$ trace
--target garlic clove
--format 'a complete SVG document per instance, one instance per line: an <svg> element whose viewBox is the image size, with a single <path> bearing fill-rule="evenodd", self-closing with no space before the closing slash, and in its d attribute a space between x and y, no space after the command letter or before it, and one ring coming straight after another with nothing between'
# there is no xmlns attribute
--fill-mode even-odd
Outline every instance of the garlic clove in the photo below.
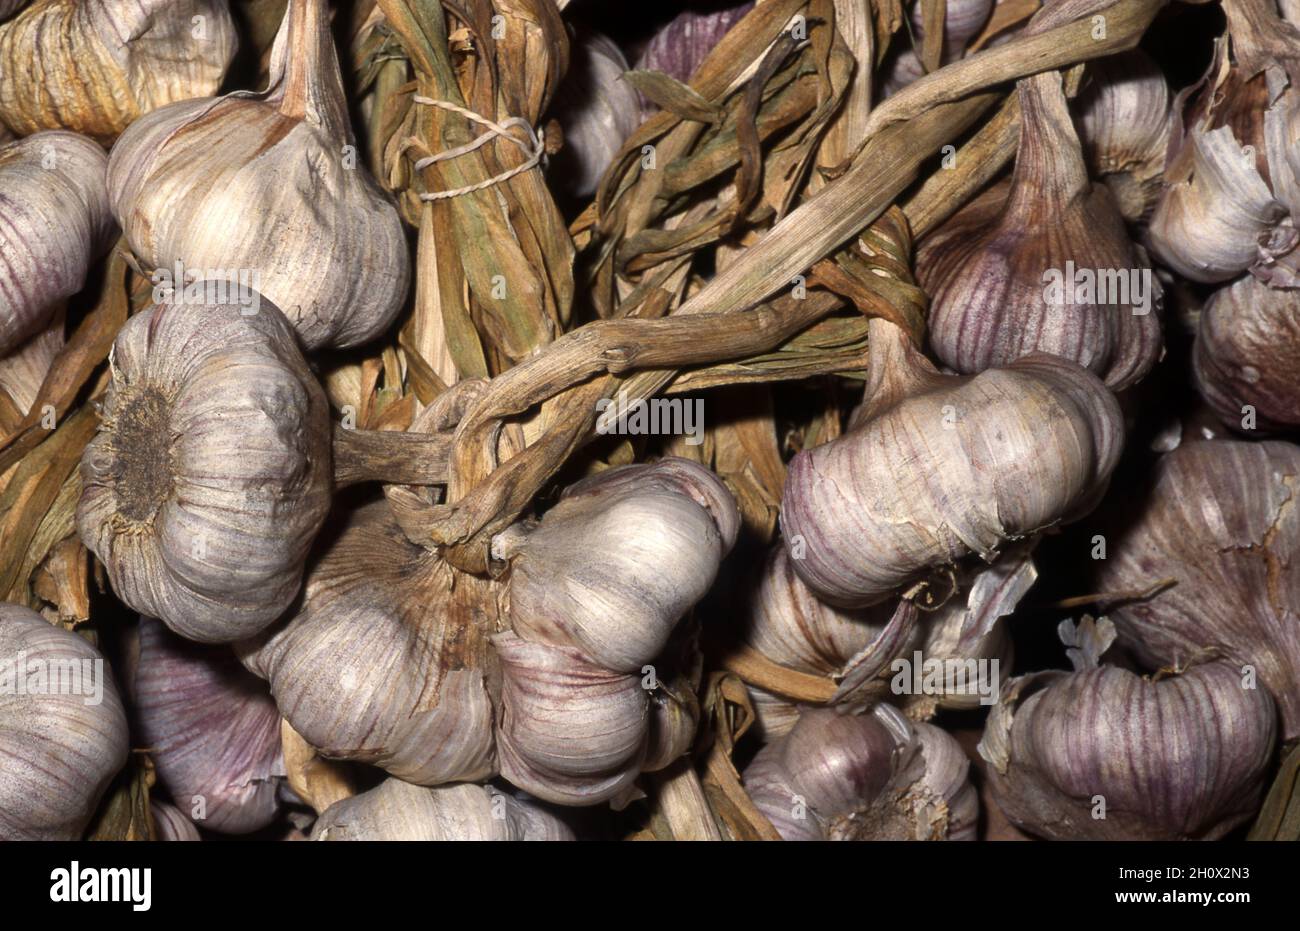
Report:
<svg viewBox="0 0 1300 931"><path fill-rule="evenodd" d="M990 716L978 751L989 764L988 772L999 807L1016 826L1048 839L1163 840L1220 837L1256 813L1276 738L1273 703L1263 690L1242 689L1242 674L1224 662L1196 666L1170 678L1150 680L1118 667L1104 666L1072 673L1046 672L1014 679Z"/></svg>
<svg viewBox="0 0 1300 931"><path fill-rule="evenodd" d="M1224 424L1240 431L1284 431L1300 425L1300 291L1271 288L1252 276L1246 276L1216 291L1200 313L1194 356L1194 375L1199 391Z"/></svg>
<svg viewBox="0 0 1300 931"><path fill-rule="evenodd" d="M157 799L150 799L150 808L153 819L156 838L159 841L200 841L201 837L193 821L179 811L175 806Z"/></svg>
<svg viewBox="0 0 1300 931"><path fill-rule="evenodd" d="M804 840L973 839L978 816L978 797L968 778L969 764L954 738L928 724L911 724L892 706L880 705L865 714L840 713L832 709L806 709L790 732L765 746L743 772L744 785L756 807L767 817L785 840Z"/></svg>
<svg viewBox="0 0 1300 931"><path fill-rule="evenodd" d="M1166 157L1173 125L1168 84L1160 68L1139 48L1088 64L1088 82L1074 102L1075 124L1091 173L1107 184L1124 219L1134 224L1149 218L1159 199Z"/></svg>
<svg viewBox="0 0 1300 931"><path fill-rule="evenodd" d="M1172 576L1178 582L1145 599L1120 603L1110 611L1123 643L1153 668L1187 662L1199 656L1220 656L1272 694L1281 714L1283 739L1300 737L1300 578L1288 568L1300 558L1300 522L1293 503L1300 476L1300 448L1287 442L1213 440L1186 443L1160 459L1152 486L1138 514L1127 508L1111 515L1107 559L1099 565L1098 582L1101 591L1145 590L1158 580Z"/></svg>
<svg viewBox="0 0 1300 931"><path fill-rule="evenodd" d="M877 318L868 324L873 353L865 402L845 436L797 455L789 468L781 510L783 538L796 572L817 596L842 607L875 604L928 571L974 553L990 563L1006 544L1087 512L1095 504L1119 458L1124 424L1117 401L1094 375L1064 359L1038 353L973 377L940 375L909 343L900 329Z"/></svg>
<svg viewBox="0 0 1300 931"><path fill-rule="evenodd" d="M279 310L259 297L257 314L238 303L158 304L130 318L116 339L111 357L112 378L103 402L101 429L83 453L77 521L81 539L104 565L116 594L137 612L159 618L180 635L203 642L228 642L257 633L282 613L298 592L309 547L330 506L330 417L324 394L299 352L291 329Z"/></svg>
<svg viewBox="0 0 1300 931"><path fill-rule="evenodd" d="M12 350L50 323L58 302L81 290L90 267L109 247L114 226L109 210L105 178L107 159L102 149L89 139L67 132L45 132L0 146L0 194L5 222L0 228L0 340L0 356Z"/></svg>
<svg viewBox="0 0 1300 931"><path fill-rule="evenodd" d="M279 795L285 774L280 741L280 714L264 684L245 670L227 647L196 644L176 636L154 619L141 617L138 632L138 657L130 690L141 739L153 758L159 783L193 820L212 830L230 834L250 833L269 825L280 812Z"/></svg>
<svg viewBox="0 0 1300 931"><path fill-rule="evenodd" d="M11 604L0 604L0 691L0 840L79 840L111 779L126 763L128 752L128 725L119 695L103 657L82 637L52 625L30 609Z"/></svg>
<svg viewBox="0 0 1300 931"><path fill-rule="evenodd" d="M490 787L464 784L429 788L412 785L390 777L372 790L336 803L321 815L312 829L311 839L321 841L551 841L573 840L573 833L564 823L532 801L514 798Z"/></svg>
<svg viewBox="0 0 1300 931"><path fill-rule="evenodd" d="M236 645L241 661L267 683L288 723L324 756L373 764L404 780L424 784L487 778L495 773L492 733L492 705L486 680L494 662L486 637L492 624L479 600L496 592L470 577L457 576L433 554L407 541L384 502L374 502L353 512L308 574L301 609L259 637Z"/></svg>
<svg viewBox="0 0 1300 931"><path fill-rule="evenodd" d="M155 111L132 125L112 150L108 183L113 211L138 259L177 287L190 275L243 277L285 312L306 348L355 346L375 338L394 321L406 297L410 273L406 236L393 202L358 163L324 0L291 0L273 48L270 87L263 93L236 92L221 98L186 101Z"/></svg>
<svg viewBox="0 0 1300 931"><path fill-rule="evenodd" d="M0 27L0 71L8 75L0 85L0 120L22 135L49 129L70 129L108 143L141 115L173 102L215 93L236 50L236 29L226 0L39 0Z"/></svg>
<svg viewBox="0 0 1300 931"><path fill-rule="evenodd" d="M917 247L917 279L931 298L929 343L941 362L955 371L971 375L1039 350L1074 361L1101 377L1112 390L1123 390L1143 378L1161 355L1160 286L1128 236L1122 217L1108 189L1090 182L1080 144L1070 118L1059 75L1050 72L1021 80L1017 87L1023 120L1016 164L1005 201L995 210L990 194L957 213Z"/></svg>

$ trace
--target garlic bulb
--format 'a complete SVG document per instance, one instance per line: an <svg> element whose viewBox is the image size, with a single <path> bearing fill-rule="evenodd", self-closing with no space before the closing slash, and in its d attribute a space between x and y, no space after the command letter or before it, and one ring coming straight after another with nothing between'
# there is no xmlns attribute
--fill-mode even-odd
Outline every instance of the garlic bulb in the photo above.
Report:
<svg viewBox="0 0 1300 931"><path fill-rule="evenodd" d="M654 464L613 468L576 484L534 527L516 526L493 543L497 556L511 560L510 613L514 631L493 637L503 675L497 744L502 776L541 799L568 805L593 805L625 793L646 762L654 717L650 683L658 678L653 666L679 619L708 591L739 530L739 516L729 490L709 470L684 459L665 459Z"/></svg>
<svg viewBox="0 0 1300 931"><path fill-rule="evenodd" d="M572 832L564 823L532 802L514 798L490 787L466 784L437 787L420 787L390 777L372 790L336 803L323 813L312 829L311 840L329 841L561 841L574 839Z"/></svg>
<svg viewBox="0 0 1300 931"><path fill-rule="evenodd" d="M0 227L0 355L7 353L48 325L58 302L82 289L89 267L109 248L113 229L105 184L107 158L100 147L86 138L67 132L41 133L0 147L0 203L5 221Z"/></svg>
<svg viewBox="0 0 1300 931"><path fill-rule="evenodd" d="M83 453L77 523L83 543L102 560L117 596L137 612L159 618L180 635L203 642L230 641L255 634L282 613L298 592L308 550L329 509L331 486L329 413L325 396L299 352L291 328L278 309L257 296L258 312L246 315L247 306L232 302L158 304L130 318L116 339L111 357L112 377L103 404L100 431Z"/></svg>
<svg viewBox="0 0 1300 931"><path fill-rule="evenodd" d="M0 359L0 390L7 394L19 412L26 415L35 403L39 390L65 343L63 313L56 313L54 318L46 328Z"/></svg>
<svg viewBox="0 0 1300 931"><path fill-rule="evenodd" d="M193 821L179 811L175 806L157 799L150 799L150 806L154 824L156 839L160 841L200 841L201 837Z"/></svg>
<svg viewBox="0 0 1300 931"><path fill-rule="evenodd" d="M1293 252L1300 241L1294 218L1300 210L1300 158L1296 154L1300 128L1300 93L1296 88L1296 59L1300 57L1300 30L1280 18L1270 0L1225 0L1223 7L1228 20L1227 34L1219 39L1210 71L1194 93L1183 95L1165 179L1166 188L1149 226L1150 245L1155 257L1186 278L1202 282L1225 282L1246 271L1285 288L1300 284Z"/></svg>
<svg viewBox="0 0 1300 931"><path fill-rule="evenodd" d="M630 68L618 47L605 35L585 30L571 46L570 68L557 92L551 111L563 131L564 147L550 162L547 173L575 198L590 198L607 168L625 141L640 125L640 99L635 89L621 77Z"/></svg>
<svg viewBox="0 0 1300 931"><path fill-rule="evenodd" d="M368 504L353 513L308 574L302 606L294 615L256 639L237 645L239 656L250 670L267 680L277 704L292 727L324 756L371 763L406 781L425 785L493 776L492 707L487 680L494 675L488 637L493 625L472 578L458 576L434 554L408 542L384 501Z"/></svg>
<svg viewBox="0 0 1300 931"><path fill-rule="evenodd" d="M937 566L953 563L973 552L990 562L1007 543L1087 512L1104 489L1119 455L1124 427L1118 403L1097 378L1068 360L1038 353L973 377L940 375L910 344L900 328L874 318L868 323L872 354L865 401L848 433L832 442L800 453L790 464L781 511L783 537L796 572L820 598L845 607L873 604Z"/></svg>
<svg viewBox="0 0 1300 931"><path fill-rule="evenodd" d="M1250 275L1216 291L1206 304L1199 317L1194 358L1195 380L1202 395L1226 425L1238 430L1281 431L1300 427L1300 291L1271 288Z"/></svg>
<svg viewBox="0 0 1300 931"><path fill-rule="evenodd" d="M324 0L291 0L274 45L269 89L262 93L236 92L221 98L185 101L159 110L133 124L112 150L108 183L113 212L138 259L164 274L240 275L285 312L306 348L353 346L375 338L396 318L408 290L409 260L404 230L394 205L358 162Z"/></svg>
<svg viewBox="0 0 1300 931"><path fill-rule="evenodd" d="M925 37L923 3L914 3L910 15L910 30L897 32L883 68L886 95L893 94L926 73L916 50L921 48ZM943 41L940 66L962 58L968 45L982 30L989 19L996 4L994 0L946 0L943 24Z"/></svg>
<svg viewBox="0 0 1300 931"><path fill-rule="evenodd" d="M896 708L881 704L866 714L843 714L831 709L806 709L789 733L763 747L742 774L745 787L752 800L785 840L973 840L978 819L978 796L969 779L969 762L954 738L929 724L911 724Z"/></svg>
<svg viewBox="0 0 1300 931"><path fill-rule="evenodd" d="M988 701L1011 668L1011 641L999 619L1011 613L1037 576L1027 552L1008 552L991 565L958 573L958 585L968 596L950 598L936 610L923 613L920 624L886 658L893 673L891 687L913 717L929 717L940 707L971 708ZM795 572L786 549L779 546L772 551L747 602L741 638L768 660L795 671L830 677L840 677L851 660L881 638L896 608L892 601L854 610L838 609L816 598ZM764 695L759 697L763 712L780 733L789 719L787 710L777 707L778 696ZM918 658L928 669L943 669L942 678L926 680L924 689L916 691L911 669Z"/></svg>
<svg viewBox="0 0 1300 931"><path fill-rule="evenodd" d="M1083 365L1117 391L1138 382L1160 356L1159 284L1128 238L1123 219L1107 187L1090 183L1080 145L1071 122L1059 75L1050 72L1021 80L1018 85L1022 124L1015 168L1005 200L997 187L961 210L919 245L916 261L917 279L931 298L929 344L941 362L957 372L971 374L1005 364L1033 351L1049 352Z"/></svg>
<svg viewBox="0 0 1300 931"><path fill-rule="evenodd" d="M0 120L22 136L46 129L70 129L108 143L143 114L173 102L215 93L236 50L236 31L226 0L38 0L0 27L0 70L7 78L0 82Z"/></svg>
<svg viewBox="0 0 1300 931"><path fill-rule="evenodd" d="M754 2L745 2L706 11L684 9L654 34L636 61L636 67L641 70L660 71L680 82L687 83L706 57L729 31L754 8ZM657 107L647 104L645 109L646 115L655 111Z"/></svg>
<svg viewBox="0 0 1300 931"><path fill-rule="evenodd" d="M1149 588L1155 580L1173 576L1177 583L1143 600L1122 603L1110 611L1122 641L1153 667L1187 663L1201 656L1222 656L1242 675L1256 676L1278 704L1284 740L1300 736L1300 580L1291 568L1300 558L1300 522L1294 504L1295 487L1300 478L1300 448L1289 443L1212 440L1184 444L1159 460L1153 485L1137 515L1130 508L1114 515L1116 531L1108 534L1108 558L1100 564L1098 582L1103 591L1128 591Z"/></svg>
<svg viewBox="0 0 1300 931"><path fill-rule="evenodd" d="M1051 671L1014 678L991 714L980 747L998 806L1016 826L1049 839L1142 840L1211 839L1220 837L1256 813L1275 744L1274 705L1264 691L1244 687L1240 670L1223 661L1194 666L1165 678L1148 679L1122 668L1096 665L1115 633L1104 618L1097 627L1098 642L1071 650L1076 672ZM1071 621L1062 624L1068 642L1079 642Z"/></svg>
<svg viewBox="0 0 1300 931"><path fill-rule="evenodd" d="M1123 217L1132 224L1149 218L1159 198L1165 162L1173 126L1168 84L1161 69L1141 49L1136 49L1088 64L1088 82L1074 102L1075 121L1082 147L1092 174L1107 184Z"/></svg>
<svg viewBox="0 0 1300 931"><path fill-rule="evenodd" d="M234 834L253 832L271 823L277 815L284 770L280 740L281 716L263 683L245 670L227 647L195 644L173 635L157 620L141 617L138 632L138 657L130 690L141 739L154 761L159 782L192 819L215 831Z"/></svg>
<svg viewBox="0 0 1300 931"><path fill-rule="evenodd" d="M31 610L16 605L0 603L0 840L79 840L110 781L126 762L128 751L127 722L118 693L102 656L83 637L53 626Z"/></svg>

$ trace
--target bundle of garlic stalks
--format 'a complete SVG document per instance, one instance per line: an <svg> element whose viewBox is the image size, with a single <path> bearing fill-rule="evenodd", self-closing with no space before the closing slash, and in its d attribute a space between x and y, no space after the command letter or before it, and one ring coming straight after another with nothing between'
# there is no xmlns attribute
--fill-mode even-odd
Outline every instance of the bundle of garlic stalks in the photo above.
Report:
<svg viewBox="0 0 1300 931"><path fill-rule="evenodd" d="M786 0L677 2L637 11L586 0L0 0L0 839L1189 839L1300 837L1300 445L1300 7L1290 0Z"/></svg>

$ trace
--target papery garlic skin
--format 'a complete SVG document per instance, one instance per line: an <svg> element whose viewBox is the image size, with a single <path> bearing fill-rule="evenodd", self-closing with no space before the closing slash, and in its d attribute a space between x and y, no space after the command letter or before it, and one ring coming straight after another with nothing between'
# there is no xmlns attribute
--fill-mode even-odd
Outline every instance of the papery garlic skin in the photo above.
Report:
<svg viewBox="0 0 1300 931"><path fill-rule="evenodd" d="M1165 176L1165 190L1149 226L1149 245L1155 257L1177 273L1194 281L1209 283L1228 281L1247 271L1276 285L1290 288L1300 284L1294 252L1300 241L1295 219L1300 212L1300 156L1295 152L1300 135L1300 94L1289 74L1296 71L1294 61L1300 54L1300 30L1279 18L1275 7L1266 0L1240 0L1223 3L1229 30L1218 42L1209 72L1201 85L1181 95L1176 106L1178 118ZM1272 58L1273 51L1285 49L1291 61Z"/></svg>
<svg viewBox="0 0 1300 931"><path fill-rule="evenodd" d="M175 633L202 642L228 642L257 633L284 612L299 590L308 550L329 509L331 490L331 439L327 399L300 353L288 321L264 298L253 315L240 303L159 304L131 317L119 333L111 355L112 378L103 401L100 430L83 453L77 522L82 541L103 562L117 597L139 612L163 620Z"/></svg>
<svg viewBox="0 0 1300 931"><path fill-rule="evenodd" d="M130 691L141 738L154 761L159 784L200 824L219 833L242 834L258 830L273 822L280 809L278 798L285 774L280 741L281 716L264 683L245 670L227 647L196 644L174 635L158 620L141 617L138 632L138 658Z"/></svg>
<svg viewBox="0 0 1300 931"><path fill-rule="evenodd" d="M160 841L200 841L201 837L193 821L179 811L175 806L157 799L150 799L151 813L153 817L156 839Z"/></svg>
<svg viewBox="0 0 1300 931"><path fill-rule="evenodd" d="M278 705L290 725L324 756L373 764L406 781L423 784L487 778L495 773L492 733L493 710L487 682L494 658L486 641L491 621L476 609L461 614L454 611L452 586L469 587L469 579L455 578L436 555L408 542L383 501L356 510L308 574L301 609L259 638L237 645L245 666L267 681Z"/></svg>
<svg viewBox="0 0 1300 931"><path fill-rule="evenodd" d="M236 50L237 37L227 0L38 0L0 28L0 72L7 76L0 84L0 120L22 136L47 129L70 129L108 143L143 114L173 102L215 93Z"/></svg>
<svg viewBox="0 0 1300 931"><path fill-rule="evenodd" d="M910 14L910 30L901 30L895 34L889 55L883 67L885 94L892 95L925 74L925 69L916 51L921 48L925 35L922 4L913 4ZM968 45L983 29L990 17L996 4L995 0L949 0L945 5L943 36L943 50L939 60L941 66L960 59L964 54Z"/></svg>
<svg viewBox="0 0 1300 931"><path fill-rule="evenodd" d="M575 198L591 198L602 176L624 142L640 125L640 99L635 89L621 77L630 68L618 46L603 34L584 30L572 45L570 67L552 105L552 115L560 122L565 146L548 164L548 174Z"/></svg>
<svg viewBox="0 0 1300 931"><path fill-rule="evenodd" d="M112 150L108 184L113 211L136 256L147 266L170 274L178 262L184 269L255 273L258 288L287 315L306 349L355 346L375 338L391 324L403 305L410 276L408 247L401 221L391 200L359 164L324 0L291 0L272 51L270 87L264 93L236 92L220 98L191 100L163 108L134 123Z"/></svg>
<svg viewBox="0 0 1300 931"><path fill-rule="evenodd" d="M41 386L48 375L59 353L65 345L63 314L58 312L46 328L26 341L6 355L0 357L0 390L7 394L19 412L25 415L29 413L37 398Z"/></svg>
<svg viewBox="0 0 1300 931"><path fill-rule="evenodd" d="M1291 430L1300 425L1300 290L1275 289L1248 275L1212 295L1200 314L1193 362L1197 388L1224 424L1240 432Z"/></svg>
<svg viewBox="0 0 1300 931"><path fill-rule="evenodd" d="M1104 488L1120 454L1124 425L1117 401L1095 376L1067 360L1038 353L973 377L940 375L894 325L874 318L869 325L872 355L865 403L849 432L831 443L801 452L790 464L781 511L783 538L795 570L819 597L846 608L874 604L934 567L953 563L974 552L989 563L1006 544L1088 511Z"/></svg>
<svg viewBox="0 0 1300 931"><path fill-rule="evenodd" d="M928 724L911 724L892 706L880 705L866 714L841 713L833 709L805 709L789 733L763 747L742 775L747 794L785 840L973 840L978 817L978 797L968 778L969 764L954 738Z"/></svg>
<svg viewBox="0 0 1300 931"><path fill-rule="evenodd" d="M956 214L917 247L917 280L931 297L929 341L938 360L958 373L975 374L1039 350L1072 360L1098 375L1114 391L1134 385L1149 371L1161 354L1160 285L1128 236L1124 221L1107 187L1091 183L1057 74L1044 74L1021 80L1018 86L1023 128L1010 188L995 187Z"/></svg>
<svg viewBox="0 0 1300 931"><path fill-rule="evenodd" d="M502 776L534 796L565 805L592 805L620 796L641 771L650 742L650 685L645 677L682 615L707 592L739 529L739 516L729 491L710 471L688 460L666 459L654 464L614 468L574 485L534 528L517 528L497 541L511 561L510 612L514 631L493 638L504 673L497 741Z"/></svg>
<svg viewBox="0 0 1300 931"><path fill-rule="evenodd" d="M999 808L1020 828L1053 840L1132 840L1217 839L1256 813L1276 738L1273 703L1262 689L1244 689L1241 671L1223 662L1197 666L1171 678L1150 680L1123 669L1105 666L1074 673L1046 672L1014 679L989 717L979 751L989 764L988 773Z"/></svg>
<svg viewBox="0 0 1300 931"><path fill-rule="evenodd" d="M428 788L412 785L390 777L374 789L336 803L322 814L312 829L311 839L319 841L565 841L574 839L572 831L562 822L533 802L514 798L490 787L466 784Z"/></svg>
<svg viewBox="0 0 1300 931"><path fill-rule="evenodd" d="M105 176L108 156L93 141L69 132L45 132L0 146L0 251L0 355L9 352L47 326L58 302L82 289L89 268L109 247L114 226L109 210Z"/></svg>
<svg viewBox="0 0 1300 931"><path fill-rule="evenodd" d="M1149 218L1160 196L1166 157L1173 125L1168 84L1161 69L1141 49L1136 49L1088 64L1088 81L1074 102L1075 125L1092 174L1107 184L1124 218L1132 224Z"/></svg>
<svg viewBox="0 0 1300 931"><path fill-rule="evenodd" d="M1300 448L1289 443L1212 440L1184 444L1160 459L1153 484L1136 515L1131 508L1114 515L1115 531L1107 533L1108 558L1099 564L1098 583L1102 591L1142 590L1169 576L1177 583L1143 600L1122 602L1109 612L1123 642L1154 668L1211 655L1223 657L1243 676L1247 667L1278 704L1285 741L1300 736L1300 579L1293 568L1300 559L1300 519L1294 502L1300 480Z"/></svg>
<svg viewBox="0 0 1300 931"><path fill-rule="evenodd" d="M26 607L0 603L0 678L8 686L0 689L0 840L79 840L110 781L126 762L128 751L128 727L121 700L103 657L83 637L54 626Z"/></svg>

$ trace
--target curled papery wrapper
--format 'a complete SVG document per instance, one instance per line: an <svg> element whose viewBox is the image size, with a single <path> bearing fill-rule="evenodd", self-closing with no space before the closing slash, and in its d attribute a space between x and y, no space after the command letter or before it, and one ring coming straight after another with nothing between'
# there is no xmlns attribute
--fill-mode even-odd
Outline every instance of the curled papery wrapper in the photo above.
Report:
<svg viewBox="0 0 1300 931"><path fill-rule="evenodd" d="M0 203L4 220L0 228L0 356L14 350L48 325L56 313L58 302L81 290L90 266L108 249L114 226L109 210L105 178L107 157L98 144L71 132L45 132L0 146Z"/></svg>
<svg viewBox="0 0 1300 931"><path fill-rule="evenodd" d="M391 777L372 790L336 803L323 813L312 829L311 840L328 841L560 841L575 839L572 831L560 820L530 800L518 799L490 787L463 784L453 786L421 787Z"/></svg>
<svg viewBox="0 0 1300 931"><path fill-rule="evenodd" d="M238 37L226 0L36 0L0 27L0 72L7 76L0 84L0 120L22 135L46 129L70 129L108 143L143 114L173 102L215 93L235 52ZM21 5L13 0L0 0L0 20Z"/></svg>
<svg viewBox="0 0 1300 931"><path fill-rule="evenodd" d="M614 468L576 484L535 526L518 526L497 540L497 555L511 559L510 610L513 631L493 638L503 669L502 705L497 738L502 775L535 796L564 804L596 804L624 794L641 770L649 751L656 765L665 765L684 750L694 724L676 717L675 735L656 735L652 723L660 706L653 664L681 617L707 592L739 529L739 518L729 491L710 471L688 460L666 459L655 464Z"/></svg>
<svg viewBox="0 0 1300 931"><path fill-rule="evenodd" d="M1104 490L1121 451L1123 423L1118 404L1098 378L1070 361L1039 353L973 377L941 375L893 324L874 318L868 323L872 354L865 399L845 436L797 455L789 468L781 510L783 539L795 571L818 597L847 608L877 603L935 567L951 564L973 553L990 562L1006 544L1090 511Z"/></svg>
<svg viewBox="0 0 1300 931"><path fill-rule="evenodd" d="M53 626L35 612L17 605L0 603L0 673L9 687L0 688L0 840L79 840L110 781L127 761L129 728L119 695L104 658L83 637Z"/></svg>
<svg viewBox="0 0 1300 931"><path fill-rule="evenodd" d="M290 0L272 51L269 89L261 93L238 91L224 97L189 100L156 111L134 123L112 150L108 182L113 211L139 261L179 290L185 283L177 276L226 277L249 283L285 312L306 349L353 346L377 337L395 319L407 294L410 263L405 235L395 206L363 167L353 138L325 0Z"/></svg>
<svg viewBox="0 0 1300 931"><path fill-rule="evenodd" d="M1082 624L1084 637L1102 637L1099 643L1088 644L1067 620L1064 626L1076 672L1053 671L1022 676L1009 683L989 718L980 747L998 806L1018 827L1048 839L1143 840L1215 839L1256 813L1277 736L1274 705L1265 690L1244 688L1241 671L1224 662L1199 665L1165 678L1148 679L1124 669L1096 664L1115 634L1104 618L1093 633Z"/></svg>
<svg viewBox="0 0 1300 931"><path fill-rule="evenodd" d="M1220 656L1272 694L1279 708L1284 740L1300 736L1300 578L1291 569L1300 559L1300 523L1294 498L1300 477L1300 449L1290 443L1213 440L1185 443L1162 458L1156 467L1154 482L1136 513L1131 506L1108 515L1107 559L1099 564L1098 583L1104 591L1132 593L1169 577L1177 582L1151 595L1117 604L1109 612L1122 640L1154 668L1185 663L1197 657Z"/></svg>
<svg viewBox="0 0 1300 931"><path fill-rule="evenodd" d="M104 564L116 595L138 612L159 619L184 637L204 642L228 642L255 634L277 618L298 593L309 548L329 509L331 489L331 435L326 397L303 358L288 322L269 301L258 297L256 314L240 303L169 303L156 305L131 317L117 336L110 359L112 376L102 404L100 431L83 452L77 522L82 541Z"/></svg>
<svg viewBox="0 0 1300 931"><path fill-rule="evenodd" d="M832 709L805 709L790 732L764 746L742 774L745 787L755 805L786 840L973 840L978 818L978 796L969 780L969 762L952 736L928 724L912 724L894 707L880 704L867 713L840 713Z"/></svg>
<svg viewBox="0 0 1300 931"><path fill-rule="evenodd" d="M210 830L235 834L253 832L271 823L280 810L279 798L285 775L280 739L281 716L264 683L245 670L228 647L193 644L173 634L158 620L141 617L138 634L138 655L130 690L140 734L154 762L159 782L195 821Z"/></svg>

